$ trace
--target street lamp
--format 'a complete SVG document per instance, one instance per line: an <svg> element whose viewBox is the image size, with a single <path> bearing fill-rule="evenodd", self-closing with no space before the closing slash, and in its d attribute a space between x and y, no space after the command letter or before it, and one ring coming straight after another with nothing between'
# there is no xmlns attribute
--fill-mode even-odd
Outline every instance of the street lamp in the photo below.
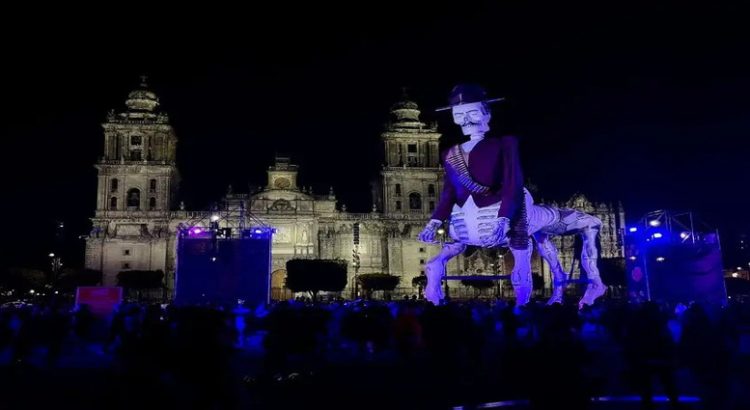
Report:
<svg viewBox="0 0 750 410"><path fill-rule="evenodd" d="M446 233L445 229L441 226L436 232L437 234L441 249L441 251L443 247L445 242L445 233ZM449 299L450 297L449 291L448 280L444 280L444 295L446 299ZM446 262L446 264L443 274L445 275L447 272L448 267Z"/></svg>
<svg viewBox="0 0 750 410"><path fill-rule="evenodd" d="M51 265L52 275L53 273L52 280L53 284L56 282L60 269L62 266L61 257L56 255L54 254L56 253L50 253L49 256L51 259L50 263Z"/></svg>

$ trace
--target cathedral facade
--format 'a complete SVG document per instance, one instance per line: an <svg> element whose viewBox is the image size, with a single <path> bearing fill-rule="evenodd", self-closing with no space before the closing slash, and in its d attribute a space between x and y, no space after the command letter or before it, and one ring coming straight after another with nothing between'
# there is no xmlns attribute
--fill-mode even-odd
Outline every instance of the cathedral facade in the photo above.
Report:
<svg viewBox="0 0 750 410"><path fill-rule="evenodd" d="M159 110L159 99L144 83L128 95L123 112L110 112L104 125L104 152L95 165L98 172L97 207L92 221L93 227L86 243L85 267L102 271L105 285L115 285L117 273L128 270L163 270L168 288L174 287L177 241L184 229L214 229L227 235L258 225L268 225L274 228L272 251L271 291L273 300L293 296L284 286L286 261L296 258L342 259L348 261L348 284L341 296L354 298L356 274L387 273L402 278L393 296L416 295L422 290L411 281L424 273L424 264L438 252L438 246L417 242L416 237L432 214L442 191L443 173L439 158L439 134L437 127L421 122L418 104L404 99L391 108L391 120L381 134L384 159L371 213L351 213L338 204L334 190L317 194L297 184L298 168L289 158L279 157L268 168L266 186L254 192L236 193L229 190L213 210L187 211L178 198L179 173L175 161L177 138L166 113ZM604 222L600 236L601 258L623 257L622 232L625 220L622 205L593 204L582 195L577 195L567 202L554 205L574 207L593 214ZM461 256L450 261L448 274L508 274L512 266L512 257L501 252L470 248ZM564 269L576 271L575 238L555 238ZM544 278L545 286L550 287L549 268L535 254L532 269ZM451 296L472 296L474 292L458 282L449 282Z"/></svg>

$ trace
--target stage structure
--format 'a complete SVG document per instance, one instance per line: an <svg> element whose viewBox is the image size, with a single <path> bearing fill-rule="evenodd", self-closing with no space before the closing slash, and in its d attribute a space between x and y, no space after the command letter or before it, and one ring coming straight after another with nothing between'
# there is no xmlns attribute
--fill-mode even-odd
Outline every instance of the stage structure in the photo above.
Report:
<svg viewBox="0 0 750 410"><path fill-rule="evenodd" d="M716 304L725 304L727 298L725 284L723 279L722 256L718 230L698 220L692 212L682 212L676 213L665 210L659 210L647 214L636 224L628 228L625 238L626 271L628 278L628 290L629 298L634 301L655 301L675 303L680 302L685 303L696 302Z"/></svg>
<svg viewBox="0 0 750 410"><path fill-rule="evenodd" d="M178 228L175 286L175 304L215 304L230 305L243 304L253 307L270 302L270 285L272 236L275 230L261 220L245 212L244 208L241 204L237 209L217 209L201 214L182 224ZM246 219L253 223L249 226L245 224Z"/></svg>

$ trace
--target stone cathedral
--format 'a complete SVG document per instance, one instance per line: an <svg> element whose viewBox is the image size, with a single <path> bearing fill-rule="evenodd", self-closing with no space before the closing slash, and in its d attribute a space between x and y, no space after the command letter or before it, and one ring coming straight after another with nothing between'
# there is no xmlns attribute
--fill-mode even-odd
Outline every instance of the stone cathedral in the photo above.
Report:
<svg viewBox="0 0 750 410"><path fill-rule="evenodd" d="M422 274L427 260L437 252L438 247L417 242L416 237L430 217L441 193L443 177L438 146L441 135L435 126L422 122L418 105L406 98L392 106L390 122L381 133L384 158L371 213L351 213L337 203L335 192L315 193L297 184L298 167L285 157L269 158L266 186L254 192L236 193L230 190L215 209L199 211L186 210L178 196L179 172L176 166L175 155L178 141L167 114L159 109L159 98L143 83L129 94L122 112L111 111L103 125L104 151L95 166L98 172L97 205L92 221L93 227L86 243L85 267L103 271L105 285L115 285L117 272L136 269L164 271L168 289L174 286L178 232L186 227L218 228L221 233L235 231L261 223L274 227L271 281L273 300L293 296L284 286L286 261L295 258L343 259L349 262L347 287L341 296L353 298L355 275L365 273L387 273L399 276L402 280L392 296L416 295L422 290L412 284L412 279ZM622 232L625 220L622 205L594 204L579 194L568 201L554 205L574 207L596 215L604 222L600 237L601 258L623 257ZM508 274L513 264L510 254L470 248L448 265L449 275ZM556 238L564 270L577 272L574 237ZM546 287L550 288L550 273L548 268L536 254L533 259L533 271L543 277ZM473 291L452 280L449 291L452 297L473 296Z"/></svg>

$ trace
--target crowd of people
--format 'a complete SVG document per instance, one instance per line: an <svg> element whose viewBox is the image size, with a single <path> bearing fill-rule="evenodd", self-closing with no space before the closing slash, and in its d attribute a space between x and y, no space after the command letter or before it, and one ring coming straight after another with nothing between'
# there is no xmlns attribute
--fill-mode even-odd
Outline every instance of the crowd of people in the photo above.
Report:
<svg viewBox="0 0 750 410"><path fill-rule="evenodd" d="M682 394L698 397L703 408L737 408L749 405L750 399L742 387L750 381L747 369L750 359L750 304L733 304L723 307L604 301L580 311L572 304L546 306L537 302L518 308L501 300L453 302L439 307L419 300L313 302L298 299L257 307L182 306L123 303L109 318L96 318L87 308L52 302L0 310L0 369L12 386L31 372L64 375L67 368L87 367L101 389L95 393L124 407L143 404L190 408L238 408L250 404L257 408L345 407L384 408L445 408L506 400L520 400L533 408L589 408L594 397L638 394L647 408L654 394L663 394L676 403Z"/></svg>

